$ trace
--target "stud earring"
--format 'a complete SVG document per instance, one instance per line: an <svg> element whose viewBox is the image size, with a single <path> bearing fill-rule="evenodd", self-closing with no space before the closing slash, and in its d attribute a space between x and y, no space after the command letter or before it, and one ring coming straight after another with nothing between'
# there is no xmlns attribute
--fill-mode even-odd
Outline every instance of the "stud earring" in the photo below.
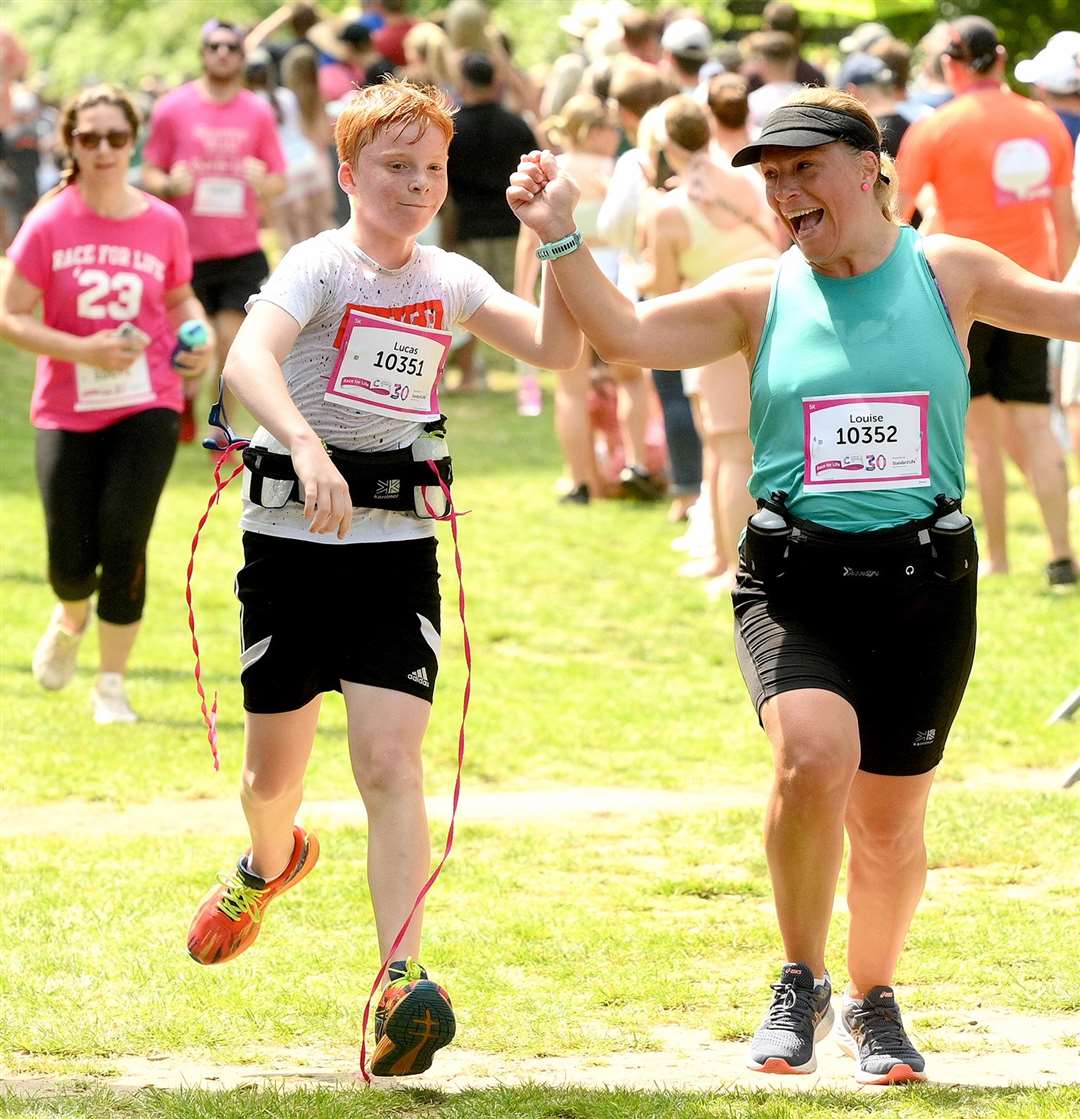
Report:
<svg viewBox="0 0 1080 1119"><path fill-rule="evenodd" d="M870 190L872 184L864 181L861 185L861 189L864 193Z"/></svg>

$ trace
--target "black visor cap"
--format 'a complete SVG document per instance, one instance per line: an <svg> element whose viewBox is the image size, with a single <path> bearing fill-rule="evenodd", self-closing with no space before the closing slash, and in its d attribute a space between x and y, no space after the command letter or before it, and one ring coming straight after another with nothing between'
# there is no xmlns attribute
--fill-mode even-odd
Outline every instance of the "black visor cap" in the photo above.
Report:
<svg viewBox="0 0 1080 1119"><path fill-rule="evenodd" d="M847 112L821 105L782 105L769 114L757 140L736 152L731 161L736 168L760 162L763 148L780 147L795 149L817 147L839 141L845 142L859 150L879 151L878 140L865 122Z"/></svg>

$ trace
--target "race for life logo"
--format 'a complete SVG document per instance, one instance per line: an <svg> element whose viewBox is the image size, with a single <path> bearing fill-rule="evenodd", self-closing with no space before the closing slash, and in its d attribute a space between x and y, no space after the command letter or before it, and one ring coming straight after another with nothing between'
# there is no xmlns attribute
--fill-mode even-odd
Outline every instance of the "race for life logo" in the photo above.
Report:
<svg viewBox="0 0 1080 1119"><path fill-rule="evenodd" d="M995 200L997 205L1007 205L1044 199L1050 197L1051 159L1049 151L1043 142L1034 138L1019 138L1005 141L998 146L994 154L992 176L995 189Z"/></svg>

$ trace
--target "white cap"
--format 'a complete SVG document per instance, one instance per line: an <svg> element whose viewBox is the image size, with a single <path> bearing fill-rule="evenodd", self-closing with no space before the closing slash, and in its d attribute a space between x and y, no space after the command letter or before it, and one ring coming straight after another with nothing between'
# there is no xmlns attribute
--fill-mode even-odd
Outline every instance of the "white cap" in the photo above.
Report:
<svg viewBox="0 0 1080 1119"><path fill-rule="evenodd" d="M1015 74L1017 81L1038 86L1051 93L1063 95L1080 93L1080 32L1061 32L1052 37L1045 47L1033 58L1016 63Z"/></svg>
<svg viewBox="0 0 1080 1119"><path fill-rule="evenodd" d="M663 33L661 40L661 48L673 54L704 60L708 55L712 46L712 36L708 28L702 21L692 18L680 18L669 23Z"/></svg>
<svg viewBox="0 0 1080 1119"><path fill-rule="evenodd" d="M879 22L866 22L860 24L849 34L840 40L839 49L843 54L868 51L873 44L882 39L891 37L891 33L885 25Z"/></svg>

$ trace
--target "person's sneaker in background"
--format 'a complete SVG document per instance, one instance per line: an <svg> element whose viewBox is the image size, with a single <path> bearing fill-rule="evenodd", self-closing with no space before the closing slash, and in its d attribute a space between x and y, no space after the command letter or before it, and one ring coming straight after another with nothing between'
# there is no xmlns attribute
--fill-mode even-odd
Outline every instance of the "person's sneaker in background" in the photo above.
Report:
<svg viewBox="0 0 1080 1119"><path fill-rule="evenodd" d="M91 691L91 697L95 722L102 725L133 723L138 721L138 717L132 708L125 692L123 675L119 673L100 673Z"/></svg>
<svg viewBox="0 0 1080 1119"><path fill-rule="evenodd" d="M925 1060L912 1044L904 1028L893 989L887 986L876 986L861 1000L853 1000L845 994L836 1036L841 1049L856 1060L855 1079L865 1084L891 1084L925 1080Z"/></svg>
<svg viewBox="0 0 1080 1119"><path fill-rule="evenodd" d="M817 1070L815 1044L827 1035L833 1024L834 1014L831 1003L831 984L827 973L822 984L817 984L809 967L800 963L788 963L783 966L779 982L771 985L775 995L766 1015L751 1042L748 1067L756 1071L777 1074L808 1074Z"/></svg>
<svg viewBox="0 0 1080 1119"><path fill-rule="evenodd" d="M406 1076L422 1073L430 1067L434 1053L452 1040L456 1031L456 1021L449 996L443 988L429 979L425 969L410 958L389 964L390 982L383 992L375 1014L375 1030L376 1044L370 1071L373 1076Z"/></svg>
<svg viewBox="0 0 1080 1119"><path fill-rule="evenodd" d="M1047 566L1046 571L1048 583L1051 589L1071 587L1077 585L1078 581L1077 565L1071 557L1065 557L1050 562Z"/></svg>
<svg viewBox="0 0 1080 1119"><path fill-rule="evenodd" d="M68 684L75 671L78 648L87 627L73 634L61 625L62 608L57 605L44 633L37 643L32 658L32 675L39 685L49 690L60 690Z"/></svg>
<svg viewBox="0 0 1080 1119"><path fill-rule="evenodd" d="M558 504L573 504L588 505L590 501L590 492L587 484L582 483L560 496L558 500Z"/></svg>
<svg viewBox="0 0 1080 1119"><path fill-rule="evenodd" d="M662 500L666 493L666 488L660 480L649 474L644 468L634 465L629 465L622 470L619 477L621 494L625 497L640 501L653 502Z"/></svg>

